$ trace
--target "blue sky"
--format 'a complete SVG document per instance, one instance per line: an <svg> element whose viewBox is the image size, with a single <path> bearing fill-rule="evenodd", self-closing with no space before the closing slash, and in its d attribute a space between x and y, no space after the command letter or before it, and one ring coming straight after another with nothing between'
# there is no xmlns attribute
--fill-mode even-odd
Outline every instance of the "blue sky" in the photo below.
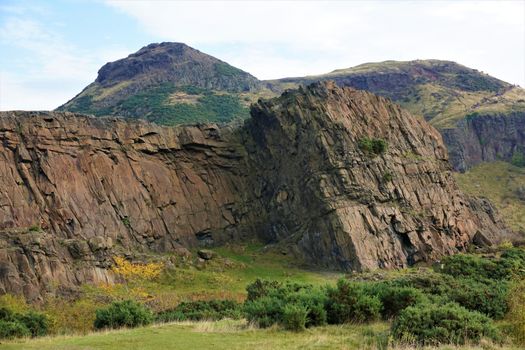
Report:
<svg viewBox="0 0 525 350"><path fill-rule="evenodd" d="M509 82L525 86L525 0L507 1L374 1L305 2L295 1L268 2L144 1L62 0L48 1L0 0L0 110L23 109L53 109L70 99L96 78L97 71L104 63L124 57L151 42L179 41L224 60L263 79L323 73L372 61L425 59L432 58L452 60L483 71Z"/></svg>

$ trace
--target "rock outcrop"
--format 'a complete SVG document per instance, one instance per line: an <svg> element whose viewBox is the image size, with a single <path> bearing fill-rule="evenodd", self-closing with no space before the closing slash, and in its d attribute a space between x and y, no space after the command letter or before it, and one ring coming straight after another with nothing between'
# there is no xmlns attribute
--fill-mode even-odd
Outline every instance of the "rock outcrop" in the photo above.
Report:
<svg viewBox="0 0 525 350"><path fill-rule="evenodd" d="M267 216L263 221L265 240L289 242L306 259L325 266L336 266L347 270L403 267L421 261L427 261L465 249L476 235L494 241L504 233L489 203L468 197L461 193L452 177L445 147L438 132L427 123L411 115L386 99L367 92L338 87L332 83L318 83L297 91L285 93L279 98L260 102L252 111L252 119L245 124L248 134L246 145L249 151L253 171L259 175L254 186ZM359 145L366 139L386 140L388 146L386 153L378 155L362 150Z"/></svg>
<svg viewBox="0 0 525 350"><path fill-rule="evenodd" d="M462 172L479 163L500 160L510 161L517 152L523 154L525 153L525 112L512 112L507 114L483 115L477 115L466 118L458 122L455 128L449 128L440 130L449 152L450 161L455 169Z"/></svg>
<svg viewBox="0 0 525 350"><path fill-rule="evenodd" d="M119 119L105 119L55 112L46 113L2 112L0 119L0 247L0 292L22 292L31 298L39 295L40 291L51 291L58 286L69 286L88 281L100 282L112 279L105 269L111 264L112 255L149 251L160 252L171 251L182 246L196 246L198 241L215 239L223 232L230 239L243 231L235 205L243 200L246 190L243 186L244 170L241 166L241 153L236 144L222 140L222 131L212 124L177 128L163 128L144 122L130 122Z"/></svg>
<svg viewBox="0 0 525 350"><path fill-rule="evenodd" d="M488 203L467 197L459 191L450 172L446 151L438 131L384 98L348 88L340 88L331 82L315 84L254 105L251 118L240 128L218 127L212 124L168 128L142 122L84 116L60 112L1 112L0 120L0 292L22 292L30 298L85 282L112 281L112 276L106 268L112 264L112 256L175 251L184 247L206 246L256 237L285 248L311 265L350 270L401 267L464 250L472 241L495 242L507 232ZM371 153L359 145L365 140L386 140L388 147L384 153Z"/></svg>

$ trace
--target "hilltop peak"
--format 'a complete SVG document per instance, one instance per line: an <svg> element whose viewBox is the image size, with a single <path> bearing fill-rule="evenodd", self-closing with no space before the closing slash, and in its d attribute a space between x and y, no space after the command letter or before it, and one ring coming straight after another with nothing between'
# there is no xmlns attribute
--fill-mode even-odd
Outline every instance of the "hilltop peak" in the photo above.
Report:
<svg viewBox="0 0 525 350"><path fill-rule="evenodd" d="M167 124L175 124L183 122L214 121L227 121L239 117L246 117L248 112L244 102L240 99L239 95L261 90L263 84L252 75L221 60L193 48L183 43L173 42L152 43L124 58L105 64L98 72L97 78L79 94L57 109L97 115L117 115L127 117L149 119Z"/></svg>
<svg viewBox="0 0 525 350"><path fill-rule="evenodd" d="M150 44L122 59L105 64L99 71L95 82L105 86L110 86L128 80L141 80L141 84L169 82L178 85L193 85L208 88L221 89L231 91L248 91L257 86L258 80L250 74L232 66L227 63L193 48L183 43L171 42Z"/></svg>

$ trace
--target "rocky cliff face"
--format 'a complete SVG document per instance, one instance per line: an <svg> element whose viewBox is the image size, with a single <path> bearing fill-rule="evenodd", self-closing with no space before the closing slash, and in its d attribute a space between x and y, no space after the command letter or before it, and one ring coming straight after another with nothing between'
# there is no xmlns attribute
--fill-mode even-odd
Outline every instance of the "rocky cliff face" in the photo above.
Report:
<svg viewBox="0 0 525 350"><path fill-rule="evenodd" d="M256 236L268 243L275 243L313 265L349 270L400 267L463 250L472 242L483 243L496 241L506 232L488 203L469 198L459 191L450 173L446 150L437 131L383 98L329 83L319 83L255 105L250 120L238 129L221 128L211 124L170 128L144 123L60 113L5 112L0 114L0 292L22 292L31 299L43 293L92 281L112 281L108 269L115 254L133 256L141 252L173 252L182 247L214 244ZM382 154L372 153L360 146L365 139L387 141L388 147Z"/></svg>
<svg viewBox="0 0 525 350"><path fill-rule="evenodd" d="M0 119L0 231L0 292L22 292L31 298L38 296L41 290L51 291L60 286L71 286L83 282L112 280L106 270L113 255L152 251L158 252L173 251L180 247L194 246L213 230L215 238L221 234L230 236L242 233L241 214L235 211L235 204L243 201L246 191L243 184L244 169L240 167L241 154L236 144L224 141L221 134L228 130L220 130L214 125L178 128L163 128L143 122L128 122L116 119L99 119L67 113L48 113L2 112Z"/></svg>
<svg viewBox="0 0 525 350"><path fill-rule="evenodd" d="M450 61L432 60L417 60L407 62L389 61L365 64L350 68L337 70L323 75L299 78L287 78L269 82L274 89L278 90L284 86L306 84L318 80L333 80L339 85L368 91L391 99L417 116L423 117L441 132L450 154L450 158L455 170L463 171L482 161L498 159L509 160L515 148L524 148L523 138L518 135L525 133L525 90L478 71Z"/></svg>
<svg viewBox="0 0 525 350"><path fill-rule="evenodd" d="M266 240L286 241L308 259L322 265L339 267L347 270L403 267L417 262L430 260L465 249L475 236L479 239L497 240L502 231L489 203L468 198L460 192L451 174L446 151L438 132L424 121L416 118L384 98L362 91L338 88L334 83L312 85L305 89L284 94L280 98L260 102L252 111L252 119L247 122L248 141L247 145L252 163L259 176L254 186L267 216L263 222ZM388 147L384 154L377 155L363 150L359 145L366 140L380 139L387 141Z"/></svg>
<svg viewBox="0 0 525 350"><path fill-rule="evenodd" d="M466 118L457 123L455 128L442 129L441 132L449 151L450 161L455 169L462 172L475 165L485 161L505 160L510 161L516 152L524 153L525 149L525 112L514 112L507 114L483 115L477 115Z"/></svg>

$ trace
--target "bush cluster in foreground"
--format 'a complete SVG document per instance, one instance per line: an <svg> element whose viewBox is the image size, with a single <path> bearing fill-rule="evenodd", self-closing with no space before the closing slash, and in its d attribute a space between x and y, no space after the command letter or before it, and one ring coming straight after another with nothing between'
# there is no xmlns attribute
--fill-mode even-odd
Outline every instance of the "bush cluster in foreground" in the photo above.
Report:
<svg viewBox="0 0 525 350"><path fill-rule="evenodd" d="M513 337L518 344L525 344L525 254L524 250L508 247L499 256L495 254L485 257L470 255L458 255L445 258L438 270L403 274L377 281L366 281L366 274L358 275L361 280L341 279L334 285L317 286L301 283L257 280L247 286L247 297L244 303L226 300L186 301L174 308L155 313L143 304L132 300L116 301L103 308L97 309L94 324L95 329L103 329L144 326L154 322L217 320L225 318L235 319L246 318L249 322L262 328L278 326L291 331L302 331L307 328L329 324L366 323L382 319L391 321L391 337L402 343L423 345L479 343L484 338L498 342L503 338L492 320L505 320L500 327L505 333ZM44 314L6 307L0 307L0 338L33 337L48 334L49 320Z"/></svg>
<svg viewBox="0 0 525 350"><path fill-rule="evenodd" d="M43 314L31 311L24 313L17 313L5 308L0 308L0 339L9 339L21 337L34 337L46 335L49 327L49 322L46 316Z"/></svg>

